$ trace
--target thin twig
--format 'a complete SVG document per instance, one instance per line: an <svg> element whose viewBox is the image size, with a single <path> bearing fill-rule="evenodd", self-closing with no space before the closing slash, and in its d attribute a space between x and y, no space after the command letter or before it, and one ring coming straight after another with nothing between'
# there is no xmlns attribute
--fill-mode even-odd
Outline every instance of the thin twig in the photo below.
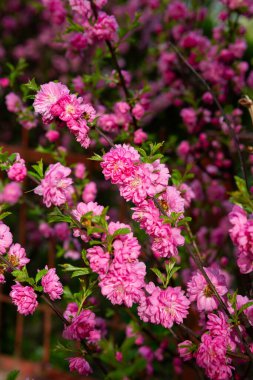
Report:
<svg viewBox="0 0 253 380"><path fill-rule="evenodd" d="M177 55L184 64L195 76L202 84L207 90L207 91L211 93L215 103L228 127L236 147L243 176L248 189L249 191L249 186L246 171L246 167L245 162L243 156L241 152L239 139L238 138L233 127L232 127L231 123L223 109L215 93L208 83L207 82L202 76L201 74L196 71L192 65L188 62L180 51L174 44L173 42L169 41L169 44L171 48Z"/></svg>

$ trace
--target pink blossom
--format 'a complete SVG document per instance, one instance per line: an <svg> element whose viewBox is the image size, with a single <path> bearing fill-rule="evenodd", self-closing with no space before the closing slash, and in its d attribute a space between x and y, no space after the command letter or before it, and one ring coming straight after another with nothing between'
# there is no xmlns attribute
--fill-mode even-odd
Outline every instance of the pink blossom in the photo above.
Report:
<svg viewBox="0 0 253 380"><path fill-rule="evenodd" d="M194 347L193 343L189 340L186 340L178 344L178 351L181 358L185 361L191 360L193 357L193 353Z"/></svg>
<svg viewBox="0 0 253 380"><path fill-rule="evenodd" d="M217 300L202 274L198 271L196 271L191 280L188 282L187 287L189 298L191 302L197 300L197 307L199 311L210 311L214 310L218 308L218 302ZM225 277L222 274L219 269L211 268L204 268L206 273L215 287L219 295L222 296L227 293L228 289L227 289Z"/></svg>
<svg viewBox="0 0 253 380"><path fill-rule="evenodd" d="M4 274L0 272L0 284L4 284L6 282L5 279Z"/></svg>
<svg viewBox="0 0 253 380"><path fill-rule="evenodd" d="M197 365L205 369L206 374L210 379L215 380L229 380L232 375L232 371L233 367L229 366L232 360L226 356L227 346L226 340L223 336L218 336L213 338L207 334L203 334L201 338L201 343L199 347L196 355L196 359Z"/></svg>
<svg viewBox="0 0 253 380"><path fill-rule="evenodd" d="M134 132L134 142L136 145L140 145L147 140L148 136L147 133L146 133L140 128L138 129Z"/></svg>
<svg viewBox="0 0 253 380"><path fill-rule="evenodd" d="M91 16L92 12L91 7L89 0L69 0L70 7L72 8L72 11L77 13L82 17L86 19L86 18Z"/></svg>
<svg viewBox="0 0 253 380"><path fill-rule="evenodd" d="M158 198L161 202L163 209L166 211L167 215L171 215L172 211L174 213L183 213L184 211L184 200L181 195L179 191L173 186L167 186L166 191Z"/></svg>
<svg viewBox="0 0 253 380"><path fill-rule="evenodd" d="M31 261L30 260L30 259L26 257L26 252L25 250L20 244L16 243L17 244L12 244L9 250L8 255L8 259L14 267L21 268Z"/></svg>
<svg viewBox="0 0 253 380"><path fill-rule="evenodd" d="M139 120L143 117L144 113L144 109L142 105L139 103L137 103L133 108L132 112L134 116L137 120Z"/></svg>
<svg viewBox="0 0 253 380"><path fill-rule="evenodd" d="M197 118L196 111L192 108L184 108L180 113L181 116L185 125L189 128L190 131L195 127L197 122Z"/></svg>
<svg viewBox="0 0 253 380"><path fill-rule="evenodd" d="M85 218L85 214L90 213L91 213L95 216L101 215L104 209L104 207L99 205L95 202L90 202L86 204L87 203L80 202L72 212L73 216L86 227L90 225L92 225L91 224L90 220ZM75 238L80 236L82 240L86 242L89 241L89 238L85 231L75 228L74 230L74 234Z"/></svg>
<svg viewBox="0 0 253 380"><path fill-rule="evenodd" d="M99 117L98 121L98 125L103 131L113 133L113 132L117 132L119 127L118 124L118 119L116 115L112 113L108 114L104 114Z"/></svg>
<svg viewBox="0 0 253 380"><path fill-rule="evenodd" d="M237 295L236 302L237 308L238 310L243 306L248 303L253 302L253 300L250 299L246 296ZM248 307L243 311L246 316L248 319L250 324L253 326L253 305L252 305Z"/></svg>
<svg viewBox="0 0 253 380"><path fill-rule="evenodd" d="M17 113L21 111L23 106L22 103L22 102L19 96L12 92L7 95L6 96L5 100L7 108L9 112Z"/></svg>
<svg viewBox="0 0 253 380"><path fill-rule="evenodd" d="M72 183L73 183L72 179L68 177L71 173L71 169L66 167L62 165L59 162L55 164L51 164L46 172L44 179L42 179L41 184L34 189L34 192L39 195L43 196L43 203L45 203L46 207L50 207L52 205L59 206L67 202L70 198L74 190L73 191Z"/></svg>
<svg viewBox="0 0 253 380"><path fill-rule="evenodd" d="M0 223L0 254L5 254L8 249L11 245L13 240L13 237L8 226L3 223Z"/></svg>
<svg viewBox="0 0 253 380"><path fill-rule="evenodd" d="M75 166L74 173L76 177L76 178L81 179L83 179L85 175L86 169L85 165L82 163L77 163Z"/></svg>
<svg viewBox="0 0 253 380"><path fill-rule="evenodd" d="M96 38L100 41L110 40L111 41L115 41L117 38L118 25L116 20L114 16L110 16L103 12L99 12L98 18L93 28L93 33Z"/></svg>
<svg viewBox="0 0 253 380"><path fill-rule="evenodd" d="M60 299L62 294L63 294L63 287L56 272L56 268L52 268L48 270L48 271L42 278L41 283L43 287L43 291L48 294L51 300L53 300Z"/></svg>
<svg viewBox="0 0 253 380"><path fill-rule="evenodd" d="M118 350L115 354L115 359L119 362L121 362L123 359L123 354L119 351Z"/></svg>
<svg viewBox="0 0 253 380"><path fill-rule="evenodd" d="M92 271L99 274L100 275L106 274L109 268L109 264L110 256L108 252L104 252L104 250L99 246L94 246L94 247L87 249L87 257L89 261Z"/></svg>
<svg viewBox="0 0 253 380"><path fill-rule="evenodd" d="M135 170L135 164L139 162L140 156L138 152L134 148L126 144L121 145L116 145L108 152L103 156L103 161L101 164L102 170L103 168L103 173L106 179L110 179L113 184L122 184L127 177Z"/></svg>
<svg viewBox="0 0 253 380"><path fill-rule="evenodd" d="M76 317L78 310L78 305L75 303L73 302L68 304L66 309L63 315L64 315L64 318L70 322L71 322L74 317Z"/></svg>
<svg viewBox="0 0 253 380"><path fill-rule="evenodd" d="M143 294L142 288L144 285L144 278L146 273L146 269L145 264L136 260L130 263L119 263L116 261L111 264L110 268L106 275L102 277L101 281L99 283L100 288L103 295L110 300L112 304L124 304L128 307L132 307L133 303L137 303L140 299Z"/></svg>
<svg viewBox="0 0 253 380"><path fill-rule="evenodd" d="M145 230L149 234L154 234L154 231L160 220L160 213L158 209L155 205L152 199L147 199L132 209L134 212L132 216L133 220L134 220L140 223L140 227Z"/></svg>
<svg viewBox="0 0 253 380"><path fill-rule="evenodd" d="M100 339L100 335L98 330L95 329L95 325L96 323L95 319L95 315L92 311L87 309L88 310L82 310L79 315L75 315L71 320L71 324L67 326L65 325L64 331L63 332L63 336L65 339L72 340L77 340L79 341L83 339L86 339L91 342L95 342Z"/></svg>
<svg viewBox="0 0 253 380"><path fill-rule="evenodd" d="M94 201L96 197L97 193L97 187L95 182L91 181L85 186L83 191L82 194L82 200L86 203L88 203Z"/></svg>
<svg viewBox="0 0 253 380"><path fill-rule="evenodd" d="M68 94L69 94L69 90L66 86L61 83L49 82L49 83L41 85L39 92L36 94L35 99L33 104L35 111L36 112L42 115L48 121L53 119L53 116L51 112L51 107L62 97Z"/></svg>
<svg viewBox="0 0 253 380"><path fill-rule="evenodd" d="M12 302L17 306L18 310L19 313L24 315L33 314L38 305L37 299L37 295L34 291L32 287L28 286L23 286L19 283L17 283L11 287L12 291L10 293L10 297L12 298Z"/></svg>
<svg viewBox="0 0 253 380"><path fill-rule="evenodd" d="M60 136L60 133L58 131L54 130L52 130L52 129L48 131L45 135L45 136L49 141L53 143L54 142L58 140Z"/></svg>
<svg viewBox="0 0 253 380"><path fill-rule="evenodd" d="M253 234L253 219L248 219L246 212L242 208L238 206L234 206L232 210L229 215L229 220L232 226L229 231L231 239L238 249L238 256L237 263L242 274L249 273L253 271L253 252L252 248L253 240L252 238Z"/></svg>
<svg viewBox="0 0 253 380"><path fill-rule="evenodd" d="M138 165L132 172L132 174L125 179L123 184L120 187L120 195L128 201L132 201L133 203L138 204L144 201L148 197L152 197L158 193L164 191L166 187L168 182L168 178L170 177L169 172L165 165L162 164L161 165L159 159L151 164L147 163Z"/></svg>
<svg viewBox="0 0 253 380"><path fill-rule="evenodd" d="M12 205L16 204L19 200L22 195L22 192L20 184L16 182L11 182L7 184L6 184L2 192L1 194L0 192L0 202L3 203L8 203Z"/></svg>
<svg viewBox="0 0 253 380"><path fill-rule="evenodd" d="M76 371L81 375L88 375L93 372L89 364L84 358L80 357L73 357L68 359L69 361L69 366L70 372Z"/></svg>
<svg viewBox="0 0 253 380"><path fill-rule="evenodd" d="M70 236L70 230L68 224L64 222L59 222L54 225L54 234L56 238L62 241L66 241Z"/></svg>
<svg viewBox="0 0 253 380"><path fill-rule="evenodd" d="M22 182L25 178L27 174L27 170L26 168L24 159L21 159L19 154L17 154L16 157L16 161L10 167L7 172L8 178L17 182Z"/></svg>
<svg viewBox="0 0 253 380"><path fill-rule="evenodd" d="M181 324L188 314L190 302L186 297L184 293L180 287L174 287L176 288L168 287L167 289L163 290L158 287L156 287L153 283L149 283L146 289L149 295L142 297L139 304L138 309L138 314L144 322L150 322L156 324L160 324L166 328L171 328L174 323Z"/></svg>
<svg viewBox="0 0 253 380"><path fill-rule="evenodd" d="M151 247L153 252L156 257L172 257L178 255L178 246L184 245L184 238L181 234L181 230L178 228L172 227L168 224L163 224L161 222L156 225L152 234L153 239Z"/></svg>

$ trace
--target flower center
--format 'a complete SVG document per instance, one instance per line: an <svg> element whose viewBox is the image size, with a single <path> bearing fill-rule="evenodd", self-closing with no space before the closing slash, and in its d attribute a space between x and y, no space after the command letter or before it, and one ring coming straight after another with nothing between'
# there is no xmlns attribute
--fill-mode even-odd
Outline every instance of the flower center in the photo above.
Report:
<svg viewBox="0 0 253 380"><path fill-rule="evenodd" d="M213 293L209 285L208 285L205 287L203 292L206 297L208 297L208 298L213 296Z"/></svg>

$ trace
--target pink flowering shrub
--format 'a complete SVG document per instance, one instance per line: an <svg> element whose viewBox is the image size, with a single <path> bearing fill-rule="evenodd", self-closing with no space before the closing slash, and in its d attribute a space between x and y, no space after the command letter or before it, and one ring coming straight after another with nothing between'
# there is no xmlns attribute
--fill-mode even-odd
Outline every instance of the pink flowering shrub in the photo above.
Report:
<svg viewBox="0 0 253 380"><path fill-rule="evenodd" d="M10 0L1 7L0 79L1 117L0 156L0 268L1 299L11 304L1 310L1 353L9 355L17 312L28 317L30 330L25 339L26 357L32 359L42 351L39 345L30 349L30 335L37 331L41 312L46 312L46 320L52 317L51 341L57 343L50 353L50 360L41 376L52 377L50 371L54 363L77 376L99 379L188 379L235 380L251 379L253 312L252 280L253 264L253 161L252 138L253 106L252 25L253 7L250 0L185 1L129 0L115 2L104 0ZM45 340L50 331L46 323Z"/></svg>

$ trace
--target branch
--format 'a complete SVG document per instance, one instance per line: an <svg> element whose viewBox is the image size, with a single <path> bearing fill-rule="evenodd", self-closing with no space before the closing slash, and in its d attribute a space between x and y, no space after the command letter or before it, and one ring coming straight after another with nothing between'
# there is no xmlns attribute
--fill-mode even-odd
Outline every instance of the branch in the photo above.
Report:
<svg viewBox="0 0 253 380"><path fill-rule="evenodd" d="M184 57L180 51L173 43L174 42L169 41L169 44L171 48L176 54L184 64L195 76L199 81L206 89L207 91L211 93L215 103L222 115L224 120L226 123L229 129L230 133L232 137L237 151L241 169L248 191L249 191L249 186L246 171L246 165L243 156L241 152L239 139L238 138L231 124L231 123L223 109L215 93L204 78L203 78L201 74L197 72L194 68Z"/></svg>

